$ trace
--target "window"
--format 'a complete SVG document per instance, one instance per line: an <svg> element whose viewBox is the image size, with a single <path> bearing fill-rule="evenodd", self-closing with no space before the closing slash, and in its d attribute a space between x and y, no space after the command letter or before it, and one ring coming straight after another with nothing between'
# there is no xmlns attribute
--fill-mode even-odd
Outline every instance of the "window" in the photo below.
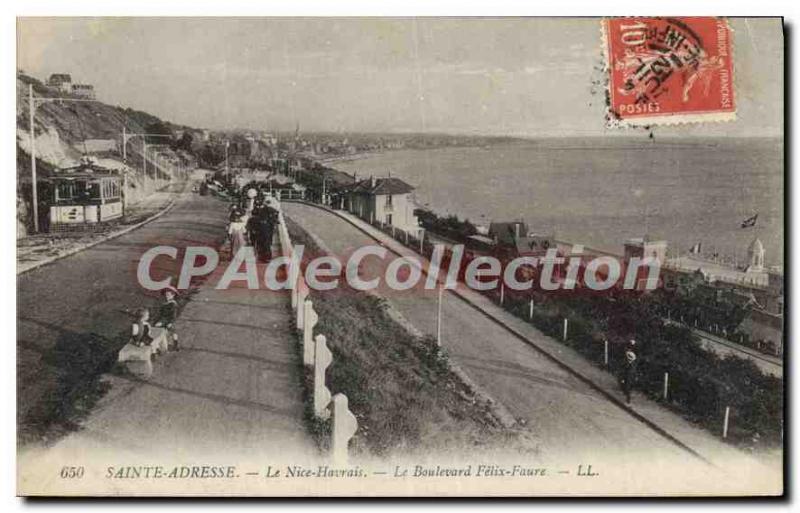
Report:
<svg viewBox="0 0 800 513"><path fill-rule="evenodd" d="M385 206L388 208L391 208L392 206L392 195L387 195L386 198Z"/></svg>

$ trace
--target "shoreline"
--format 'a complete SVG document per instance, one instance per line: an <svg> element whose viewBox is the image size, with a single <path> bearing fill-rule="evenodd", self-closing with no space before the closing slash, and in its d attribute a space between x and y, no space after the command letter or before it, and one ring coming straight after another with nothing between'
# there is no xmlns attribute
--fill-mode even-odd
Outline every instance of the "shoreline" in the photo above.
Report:
<svg viewBox="0 0 800 513"><path fill-rule="evenodd" d="M747 244L738 228L739 220L752 214L750 210L762 213L756 235L768 246L767 264L783 266L782 212L771 207L770 193L773 183L783 182L785 176L780 139L765 138L710 138L699 141L683 141L680 137L651 143L645 140L631 148L630 140L598 141L574 145L562 138L542 140L517 140L488 146L448 146L428 149L408 148L365 153L326 161L325 165L344 173L368 176L371 170L382 176L388 172L417 188L415 195L417 208L428 210L440 216L452 215L485 227L494 222L523 219L537 232L553 232L559 240L584 241L584 246L615 254L621 253L624 241L648 233L655 238L668 240L676 255L698 241L720 253L722 260L744 261ZM702 174L711 174L718 181L722 167L691 171L705 160L704 153L711 143L740 149L743 140L752 142L759 153L770 155L774 162L767 176L755 176L745 163L733 170L732 179L753 182L761 191L762 199L747 199L742 208L721 209L715 217L698 225L698 229L675 230L669 213L650 215L650 228L634 211L633 204L665 203L667 210L683 214L679 221L688 226L691 222L690 209L673 207L676 199L663 199L666 191L688 199L697 189L681 183L685 180L703 181ZM586 191L569 192L571 177L581 178L579 159L575 155L562 157L560 153L570 149L607 161L623 158L630 162L629 166L613 163L597 169L587 163L587 186L604 187L602 176L608 171L611 180L622 183L631 172L643 173L639 188L631 189L633 196L626 202L627 188L611 199L608 226L600 226L600 218L592 219L589 208L598 203L591 197L585 197ZM548 209L551 194L568 194L565 201L576 205L576 211L559 203ZM505 200L493 205L491 190L497 191ZM467 193L463 203L452 202L449 197ZM688 146L689 156L670 155ZM678 159L680 165L663 168L664 163ZM530 181L541 176L542 187ZM525 192L529 188L530 200L524 201ZM559 166L564 168L564 177L560 177ZM679 189L669 191L670 183ZM650 161L654 167L642 166ZM635 232L640 223L642 233ZM525 161L527 154L534 160ZM494 164L496 171L488 171Z"/></svg>

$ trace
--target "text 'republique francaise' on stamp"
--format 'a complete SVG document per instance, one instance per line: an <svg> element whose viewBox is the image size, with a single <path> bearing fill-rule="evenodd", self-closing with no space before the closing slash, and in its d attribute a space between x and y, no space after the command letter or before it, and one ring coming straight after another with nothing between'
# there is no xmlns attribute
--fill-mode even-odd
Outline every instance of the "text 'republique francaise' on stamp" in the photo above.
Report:
<svg viewBox="0 0 800 513"><path fill-rule="evenodd" d="M641 126L716 121L733 121L736 117L731 32L727 19L714 17L626 17L603 20L604 45L609 76L608 91L609 126Z"/></svg>

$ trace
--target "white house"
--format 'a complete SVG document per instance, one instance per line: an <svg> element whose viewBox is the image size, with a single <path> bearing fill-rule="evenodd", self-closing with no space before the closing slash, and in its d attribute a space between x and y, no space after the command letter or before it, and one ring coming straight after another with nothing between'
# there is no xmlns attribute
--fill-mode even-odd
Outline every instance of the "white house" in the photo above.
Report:
<svg viewBox="0 0 800 513"><path fill-rule="evenodd" d="M371 177L354 184L347 190L347 210L368 222L380 222L408 232L414 233L420 230L418 220L414 213L415 205L412 195L414 188L403 180L391 177L385 178Z"/></svg>

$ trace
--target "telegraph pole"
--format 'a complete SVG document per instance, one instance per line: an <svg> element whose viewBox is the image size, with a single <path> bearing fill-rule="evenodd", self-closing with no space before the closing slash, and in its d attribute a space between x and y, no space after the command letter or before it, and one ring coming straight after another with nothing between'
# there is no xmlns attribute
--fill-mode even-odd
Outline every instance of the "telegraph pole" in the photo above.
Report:
<svg viewBox="0 0 800 513"><path fill-rule="evenodd" d="M37 176L35 150L35 137L34 116L35 106L33 94L33 83L29 84L29 119L30 141L31 170L32 190L32 202L34 229L34 233L39 233L38 206Z"/></svg>
<svg viewBox="0 0 800 513"><path fill-rule="evenodd" d="M226 140L225 149L225 173L227 185L231 184L230 183L229 174L229 169L228 158L230 141Z"/></svg>
<svg viewBox="0 0 800 513"><path fill-rule="evenodd" d="M97 100L81 98L67 98L57 97L35 98L33 94L33 83L29 84L29 119L30 141L31 168L32 190L32 205L33 215L34 233L38 233L39 229L38 210L38 191L36 161L36 151L35 134L34 119L37 101L42 102L52 101L71 102L98 102Z"/></svg>

